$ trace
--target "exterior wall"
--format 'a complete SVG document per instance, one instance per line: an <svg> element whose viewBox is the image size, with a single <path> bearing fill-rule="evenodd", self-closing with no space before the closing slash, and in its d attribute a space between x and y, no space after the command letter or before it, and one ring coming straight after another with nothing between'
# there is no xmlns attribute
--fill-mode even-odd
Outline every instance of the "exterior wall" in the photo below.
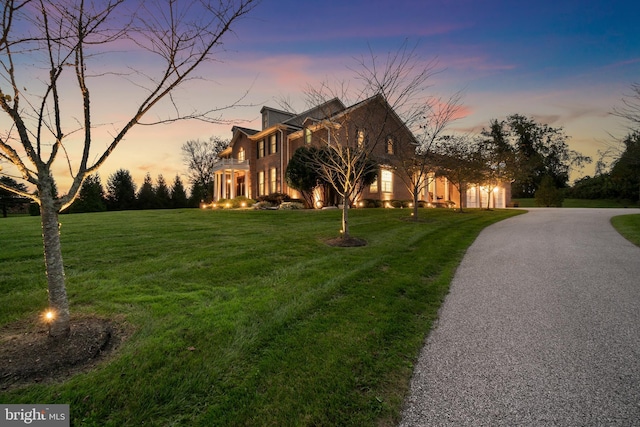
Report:
<svg viewBox="0 0 640 427"><path fill-rule="evenodd" d="M487 192L484 187L477 185L470 185L466 192L466 207L471 208L497 208L505 208L510 202L510 185L502 185L494 188L491 192Z"/></svg>
<svg viewBox="0 0 640 427"><path fill-rule="evenodd" d="M253 184L252 189L253 194L257 197L276 192L283 192L284 172L289 160L284 158L285 154L282 149L283 145L282 140L283 134L286 136L285 132L275 128L273 131L268 133L253 141L254 149L254 158L255 166L251 171ZM260 189L259 176L260 171L264 173L265 184L263 190ZM274 134L276 138L276 144L275 151L271 149L270 139ZM259 146L264 140L264 156L258 158L259 150ZM275 177L272 176L271 169L276 169Z"/></svg>

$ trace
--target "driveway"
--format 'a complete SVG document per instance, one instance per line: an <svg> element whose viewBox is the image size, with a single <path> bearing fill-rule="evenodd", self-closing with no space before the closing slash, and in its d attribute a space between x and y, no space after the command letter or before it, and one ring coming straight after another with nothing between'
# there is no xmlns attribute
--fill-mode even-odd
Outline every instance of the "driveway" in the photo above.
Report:
<svg viewBox="0 0 640 427"><path fill-rule="evenodd" d="M640 425L640 249L621 237L610 224L610 217L640 212L635 209L551 209L537 209L491 226L483 231L467 252L455 275L437 324L430 334L417 364L400 426L623 426Z"/></svg>

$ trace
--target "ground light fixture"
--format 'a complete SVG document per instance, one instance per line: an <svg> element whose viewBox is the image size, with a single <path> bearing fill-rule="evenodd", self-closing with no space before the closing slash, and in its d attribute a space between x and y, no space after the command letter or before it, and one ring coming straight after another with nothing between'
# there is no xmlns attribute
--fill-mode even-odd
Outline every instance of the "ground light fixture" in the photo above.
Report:
<svg viewBox="0 0 640 427"><path fill-rule="evenodd" d="M47 325L48 329L49 334L50 333L51 325L53 321L55 318L55 311L51 309L47 309L43 314L43 317L44 321Z"/></svg>

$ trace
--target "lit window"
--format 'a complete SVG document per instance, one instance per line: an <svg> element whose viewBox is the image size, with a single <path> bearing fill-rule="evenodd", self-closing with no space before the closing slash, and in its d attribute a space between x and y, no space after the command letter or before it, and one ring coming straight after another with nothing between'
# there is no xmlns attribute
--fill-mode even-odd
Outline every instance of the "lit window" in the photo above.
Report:
<svg viewBox="0 0 640 427"><path fill-rule="evenodd" d="M372 193L377 193L378 191L378 178L377 175L375 179L373 182L370 186L369 191Z"/></svg>
<svg viewBox="0 0 640 427"><path fill-rule="evenodd" d="M392 137L388 136L386 140L386 153L389 154L394 154L394 141Z"/></svg>
<svg viewBox="0 0 640 427"><path fill-rule="evenodd" d="M275 168L271 168L270 171L270 193L275 193L278 191L277 184L277 169Z"/></svg>
<svg viewBox="0 0 640 427"><path fill-rule="evenodd" d="M305 143L307 144L311 144L312 138L312 133L310 129L309 128L305 128L304 131L305 139Z"/></svg>
<svg viewBox="0 0 640 427"><path fill-rule="evenodd" d="M264 195L265 193L265 175L264 171L260 171L259 173L258 171L258 191L259 195Z"/></svg>
<svg viewBox="0 0 640 427"><path fill-rule="evenodd" d="M389 193L391 193L393 188L392 184L392 180L393 176L392 172L388 170L383 170L381 174L381 182L382 192Z"/></svg>
<svg viewBox="0 0 640 427"><path fill-rule="evenodd" d="M260 158L265 156L265 140L263 139L258 142L258 152L257 157Z"/></svg>
<svg viewBox="0 0 640 427"><path fill-rule="evenodd" d="M270 136L270 149L269 153L272 154L276 153L277 151L277 141L276 134L274 134Z"/></svg>
<svg viewBox="0 0 640 427"><path fill-rule="evenodd" d="M242 162L245 161L245 151L244 147L241 147L238 152L238 161Z"/></svg>

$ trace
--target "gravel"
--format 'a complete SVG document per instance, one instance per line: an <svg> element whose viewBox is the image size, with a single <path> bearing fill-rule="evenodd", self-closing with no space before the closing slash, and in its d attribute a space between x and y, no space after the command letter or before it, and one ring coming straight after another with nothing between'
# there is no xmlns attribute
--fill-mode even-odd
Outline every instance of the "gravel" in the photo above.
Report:
<svg viewBox="0 0 640 427"><path fill-rule="evenodd" d="M620 236L610 224L610 217L640 211L623 209L551 209L532 209L529 213L496 224L484 230L467 252L453 279L450 292L441 310L439 320L427 339L416 366L409 396L406 401L401 426L541 426L640 425L640 249Z"/></svg>

